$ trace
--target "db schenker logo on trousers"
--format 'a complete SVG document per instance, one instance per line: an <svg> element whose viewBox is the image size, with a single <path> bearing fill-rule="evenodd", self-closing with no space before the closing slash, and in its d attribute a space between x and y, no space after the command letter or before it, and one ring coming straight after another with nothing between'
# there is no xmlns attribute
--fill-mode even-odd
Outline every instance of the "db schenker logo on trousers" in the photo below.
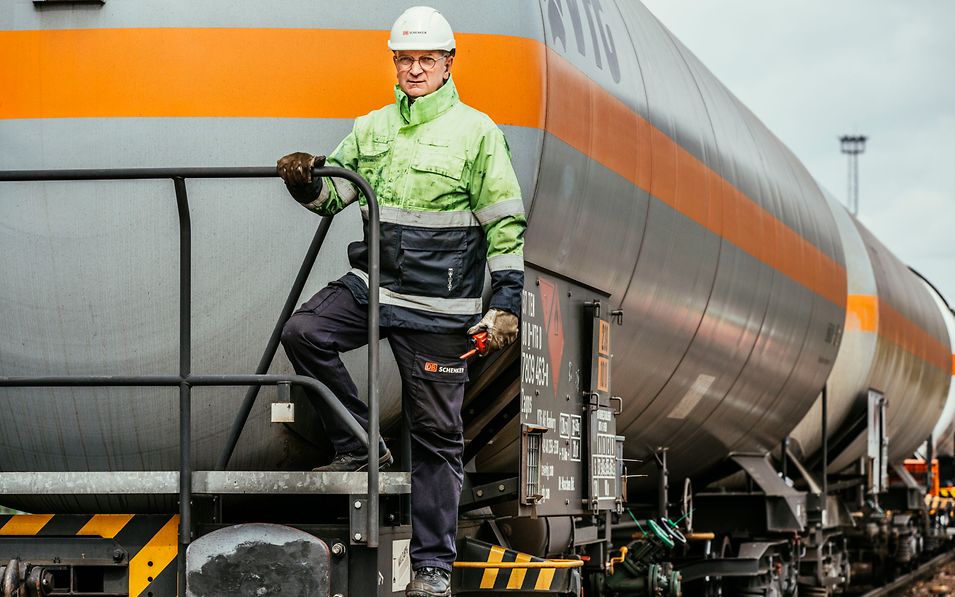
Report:
<svg viewBox="0 0 955 597"><path fill-rule="evenodd" d="M463 366L459 367L444 366L427 360L424 364L424 370L427 372L435 373L456 374L463 373L465 369Z"/></svg>

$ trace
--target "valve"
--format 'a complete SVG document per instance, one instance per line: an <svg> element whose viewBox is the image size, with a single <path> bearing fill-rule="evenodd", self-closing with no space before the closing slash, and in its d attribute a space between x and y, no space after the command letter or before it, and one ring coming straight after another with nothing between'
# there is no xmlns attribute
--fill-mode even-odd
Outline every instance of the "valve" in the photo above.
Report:
<svg viewBox="0 0 955 597"><path fill-rule="evenodd" d="M648 519L647 522L648 526L651 530L654 537L668 549L672 549L676 546L674 540L668 532L653 519Z"/></svg>
<svg viewBox="0 0 955 597"><path fill-rule="evenodd" d="M639 554L629 547L621 547L619 555L611 558L607 564L607 574L600 585L605 594L623 594L644 597L682 597L682 575L674 570L671 562L651 563L638 559Z"/></svg>
<svg viewBox="0 0 955 597"><path fill-rule="evenodd" d="M621 564L626 561L628 551L628 547L624 546L620 548L620 552L618 556L611 557L607 564L607 568L608 574L613 575L614 573L614 564Z"/></svg>
<svg viewBox="0 0 955 597"><path fill-rule="evenodd" d="M660 526L676 544L684 545L688 542L685 536L680 530L676 523L668 519L662 518Z"/></svg>
<svg viewBox="0 0 955 597"><path fill-rule="evenodd" d="M474 348L459 357L461 360L465 360L477 354L483 356L488 351L487 338L487 331L483 331L472 335L470 341Z"/></svg>

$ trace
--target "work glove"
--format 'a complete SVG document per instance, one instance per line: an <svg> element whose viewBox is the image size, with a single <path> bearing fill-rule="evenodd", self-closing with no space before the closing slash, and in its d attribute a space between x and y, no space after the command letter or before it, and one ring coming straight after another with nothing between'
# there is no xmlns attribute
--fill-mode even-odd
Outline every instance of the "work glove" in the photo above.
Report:
<svg viewBox="0 0 955 597"><path fill-rule="evenodd" d="M519 328L519 321L517 316L509 312L498 309L491 308L477 324L468 330L468 335L473 335L483 331L487 331L487 350L483 355L495 350L499 350L513 343L517 339Z"/></svg>
<svg viewBox="0 0 955 597"><path fill-rule="evenodd" d="M285 156L277 161L277 172L284 182L290 194L300 203L310 203L317 198L322 189L322 181L320 177L313 180L312 173L313 168L323 166L326 159L324 155L314 156L304 152L297 152Z"/></svg>

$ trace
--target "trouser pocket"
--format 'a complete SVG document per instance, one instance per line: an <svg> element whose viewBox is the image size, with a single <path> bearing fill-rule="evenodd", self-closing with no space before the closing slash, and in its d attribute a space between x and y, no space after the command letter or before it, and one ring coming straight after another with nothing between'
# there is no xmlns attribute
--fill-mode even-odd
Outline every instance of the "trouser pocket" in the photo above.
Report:
<svg viewBox="0 0 955 597"><path fill-rule="evenodd" d="M426 354L415 353L410 380L410 396L413 402L410 412L412 429L425 428L447 433L461 433L463 429L461 414L465 385L468 380L466 362L455 358L431 356Z"/></svg>
<svg viewBox="0 0 955 597"><path fill-rule="evenodd" d="M314 295L299 308L295 313L309 312L316 313L320 312L323 307L332 299L346 289L337 285L329 285L324 288Z"/></svg>

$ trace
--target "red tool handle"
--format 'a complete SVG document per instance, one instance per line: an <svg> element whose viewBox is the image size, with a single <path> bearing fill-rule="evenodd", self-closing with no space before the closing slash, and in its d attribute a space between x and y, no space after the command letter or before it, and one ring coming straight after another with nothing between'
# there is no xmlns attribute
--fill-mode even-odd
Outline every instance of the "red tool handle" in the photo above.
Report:
<svg viewBox="0 0 955 597"><path fill-rule="evenodd" d="M485 331L472 335L470 342L476 347L459 357L461 360L465 360L477 354L483 355L487 349L487 332Z"/></svg>

